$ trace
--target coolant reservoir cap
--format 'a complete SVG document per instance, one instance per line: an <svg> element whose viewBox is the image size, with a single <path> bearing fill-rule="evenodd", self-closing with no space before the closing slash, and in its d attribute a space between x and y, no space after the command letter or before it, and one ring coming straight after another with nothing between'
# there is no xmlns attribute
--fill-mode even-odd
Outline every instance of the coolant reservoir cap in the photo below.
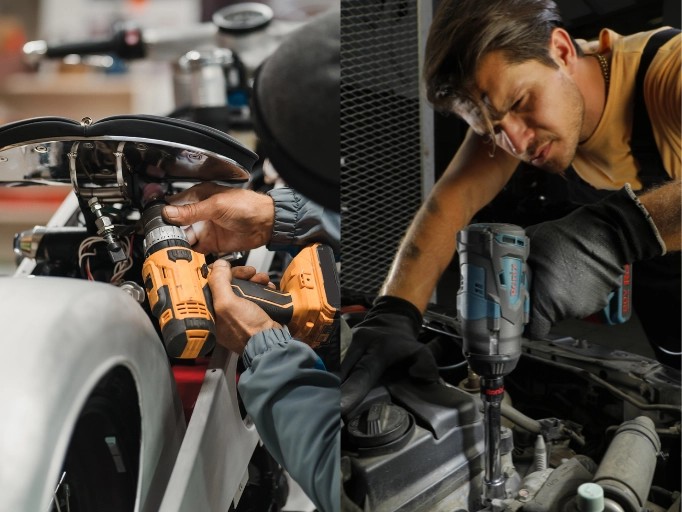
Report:
<svg viewBox="0 0 682 512"><path fill-rule="evenodd" d="M593 483L584 483L578 487L577 503L577 507L580 512L600 512L604 510L604 493L603 489L599 484Z"/></svg>
<svg viewBox="0 0 682 512"><path fill-rule="evenodd" d="M412 425L412 421L408 413L401 407L385 402L380 402L374 404L351 420L348 426L348 433L351 441L357 448L366 448L383 446L397 440L403 436Z"/></svg>

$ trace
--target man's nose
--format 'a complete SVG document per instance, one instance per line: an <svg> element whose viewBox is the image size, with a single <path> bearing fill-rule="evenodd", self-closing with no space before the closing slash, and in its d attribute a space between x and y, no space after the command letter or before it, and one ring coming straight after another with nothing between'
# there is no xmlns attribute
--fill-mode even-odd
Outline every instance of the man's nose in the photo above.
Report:
<svg viewBox="0 0 682 512"><path fill-rule="evenodd" d="M521 119L515 116L507 116L499 125L500 131L497 142L505 149L515 155L520 156L525 154L534 136L533 130Z"/></svg>

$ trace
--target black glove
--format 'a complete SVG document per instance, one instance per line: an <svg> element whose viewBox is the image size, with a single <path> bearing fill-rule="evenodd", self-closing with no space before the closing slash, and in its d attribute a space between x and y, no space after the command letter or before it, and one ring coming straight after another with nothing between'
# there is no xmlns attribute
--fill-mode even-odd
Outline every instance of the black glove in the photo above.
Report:
<svg viewBox="0 0 682 512"><path fill-rule="evenodd" d="M414 305L401 298L389 296L379 296L361 323L353 328L351 344L341 366L342 391L341 406L341 413L343 417L355 408L382 376L387 368L398 362L408 362L410 367L409 376L425 382L433 382L438 380L438 372L435 360L427 346L416 340L422 324L422 315Z"/></svg>
<svg viewBox="0 0 682 512"><path fill-rule="evenodd" d="M609 294L617 288L625 264L658 256L665 252L665 247L648 213L628 186L596 203L579 208L563 218L529 227L525 230L530 239L530 251L528 262L532 275L530 286L531 307L528 331L531 338L543 338L548 334L552 325L565 318L583 318L602 309L607 303Z"/></svg>

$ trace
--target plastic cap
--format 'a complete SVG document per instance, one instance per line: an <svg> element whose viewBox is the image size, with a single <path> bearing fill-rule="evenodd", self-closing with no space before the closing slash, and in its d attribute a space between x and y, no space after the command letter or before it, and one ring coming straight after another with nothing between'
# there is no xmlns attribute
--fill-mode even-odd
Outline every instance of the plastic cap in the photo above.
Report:
<svg viewBox="0 0 682 512"><path fill-rule="evenodd" d="M584 483L578 487L577 505L579 512L600 512L604 510L604 493L603 489L600 485L593 483Z"/></svg>

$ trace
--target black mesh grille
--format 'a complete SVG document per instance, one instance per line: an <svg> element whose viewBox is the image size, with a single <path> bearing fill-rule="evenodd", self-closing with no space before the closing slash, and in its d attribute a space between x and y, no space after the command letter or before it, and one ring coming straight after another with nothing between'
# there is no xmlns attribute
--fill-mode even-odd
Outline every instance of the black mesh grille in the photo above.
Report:
<svg viewBox="0 0 682 512"><path fill-rule="evenodd" d="M342 260L341 285L343 290L372 294L378 291L387 273L399 242L421 201L421 173L417 2L388 0L378 1L341 0L341 134Z"/></svg>

